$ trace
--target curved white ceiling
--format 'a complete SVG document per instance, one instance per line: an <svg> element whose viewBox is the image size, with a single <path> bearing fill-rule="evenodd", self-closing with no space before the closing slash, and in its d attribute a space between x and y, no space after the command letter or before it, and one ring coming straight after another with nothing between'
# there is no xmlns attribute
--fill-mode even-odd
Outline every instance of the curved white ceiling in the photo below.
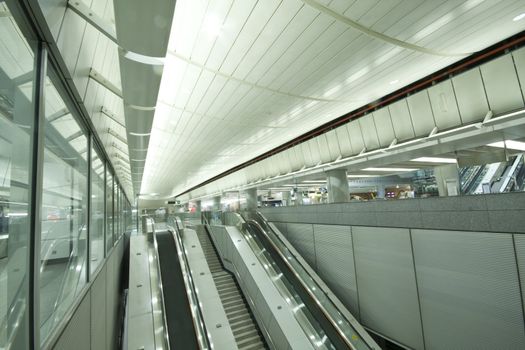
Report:
<svg viewBox="0 0 525 350"><path fill-rule="evenodd" d="M158 193L162 196L175 195L243 162L253 158L308 131L465 57L457 54L475 52L525 29L525 20L513 21L516 16L525 12L525 2L508 0L431 1L399 0L316 1L308 0L229 0L213 1L177 0L174 17L149 146L141 193Z"/></svg>

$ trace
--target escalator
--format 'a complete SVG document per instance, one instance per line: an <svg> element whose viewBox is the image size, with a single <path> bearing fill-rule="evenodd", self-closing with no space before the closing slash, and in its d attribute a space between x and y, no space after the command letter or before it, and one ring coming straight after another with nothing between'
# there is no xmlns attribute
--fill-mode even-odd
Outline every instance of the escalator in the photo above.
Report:
<svg viewBox="0 0 525 350"><path fill-rule="evenodd" d="M169 345L171 349L199 349L199 342L196 335L197 331L195 325L185 284L185 279L180 261L175 257L179 256L179 250L174 239L173 234L169 231L160 231L155 234L157 253L162 286L162 293L164 305L164 313L168 336Z"/></svg>
<svg viewBox="0 0 525 350"><path fill-rule="evenodd" d="M286 246L280 237L259 213L252 213L244 218L236 213L229 212L217 214L213 226L203 215L204 225L194 225L192 229L185 230L180 219L176 218L170 225L174 230L160 232L155 235L162 284L164 311L170 348L199 349L212 349L218 340L211 335L221 324L213 322L208 325L210 331L206 330L205 320L209 321L211 316L206 312L220 304L224 317L231 329L231 344L227 347L248 350L275 348L378 350L379 347L336 297L311 269L305 268L306 263ZM213 282L216 288L215 304L200 303L198 285L203 288ZM204 260L212 276L195 267ZM240 276L247 270L253 269L255 274ZM202 249L197 254L193 249L198 243Z"/></svg>
<svg viewBox="0 0 525 350"><path fill-rule="evenodd" d="M288 282L294 292L300 299L305 307L306 314L319 333L323 335L325 348L332 349L379 349L379 347L362 327L335 296L306 263L283 239L261 214L257 213L245 213L241 219L240 226L244 228L251 240L261 247L261 251L269 255L273 262Z"/></svg>
<svg viewBox="0 0 525 350"><path fill-rule="evenodd" d="M223 267L216 250L210 238L205 226L197 226L197 235L205 256L208 265L225 311L236 342L239 349L244 350L255 350L267 348L264 339L256 322L241 291L239 286L232 275Z"/></svg>

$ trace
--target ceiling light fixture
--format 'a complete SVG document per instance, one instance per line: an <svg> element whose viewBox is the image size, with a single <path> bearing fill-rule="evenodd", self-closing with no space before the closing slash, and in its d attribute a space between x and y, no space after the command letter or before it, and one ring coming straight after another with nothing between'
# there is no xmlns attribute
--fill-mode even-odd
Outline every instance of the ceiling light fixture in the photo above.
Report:
<svg viewBox="0 0 525 350"><path fill-rule="evenodd" d="M203 28L202 30L207 33L210 37L216 37L220 35L221 33L222 28L222 24L218 17L214 15L208 15L205 20L203 24Z"/></svg>
<svg viewBox="0 0 525 350"><path fill-rule="evenodd" d="M516 22L521 20L525 18L525 13L522 13L513 18L513 21Z"/></svg>
<svg viewBox="0 0 525 350"><path fill-rule="evenodd" d="M444 163L453 164L457 163L457 160L453 158L430 157L429 157L419 157L421 158L416 158L409 161L415 162L419 162L436 163Z"/></svg>
<svg viewBox="0 0 525 350"><path fill-rule="evenodd" d="M387 172L407 172L416 170L418 169L408 168L389 168L375 167L372 167L368 168L362 169L362 171L368 171Z"/></svg>
<svg viewBox="0 0 525 350"><path fill-rule="evenodd" d="M367 178L378 177L378 175L360 175L354 174L351 174L347 175L347 178Z"/></svg>
<svg viewBox="0 0 525 350"><path fill-rule="evenodd" d="M129 132L130 135L135 136L141 137L150 136L151 133L139 133Z"/></svg>
<svg viewBox="0 0 525 350"><path fill-rule="evenodd" d="M496 142L489 144L487 144L487 146L499 148L505 148L514 150L525 151L525 142L516 141L510 140L506 140L508 141L502 141Z"/></svg>
<svg viewBox="0 0 525 350"><path fill-rule="evenodd" d="M391 85L393 85L399 83L399 80L395 79L397 80L393 80L388 83Z"/></svg>

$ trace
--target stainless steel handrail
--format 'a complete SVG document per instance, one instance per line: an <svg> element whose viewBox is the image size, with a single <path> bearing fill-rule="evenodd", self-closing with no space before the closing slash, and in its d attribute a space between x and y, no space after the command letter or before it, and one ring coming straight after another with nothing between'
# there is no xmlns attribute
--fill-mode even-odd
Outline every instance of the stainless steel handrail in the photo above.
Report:
<svg viewBox="0 0 525 350"><path fill-rule="evenodd" d="M211 349L211 341L205 325L204 318L195 286L189 266L189 262L185 251L181 233L182 230L179 226L178 222L180 218L176 217L172 219L175 224L171 226L173 234L178 251L178 257L183 273L184 282L186 287L186 292L191 305L190 309L193 316L192 318L195 329L197 333L197 339L201 350L202 349Z"/></svg>
<svg viewBox="0 0 525 350"><path fill-rule="evenodd" d="M153 222L152 226L153 230L153 242L156 254L156 263L158 276L159 276L158 280L161 300L162 310L162 315L165 333L165 344L168 350L170 350L169 333L167 322L166 312L164 300L163 286L162 281L162 276L160 266L158 250L158 245L155 232L155 226L153 218Z"/></svg>
<svg viewBox="0 0 525 350"><path fill-rule="evenodd" d="M280 248L275 243L268 233L262 226L260 223L252 219L247 222L254 225L265 235L265 237L279 255L282 260L291 271L301 284L310 297L314 299L326 318L344 341L350 349L356 349L355 346L344 332L338 321L334 319L323 303L319 301L318 296L313 293L305 282L302 276L298 274L295 267L290 264L288 257L285 256ZM315 288L324 294L326 298L344 319L349 327L356 333L359 334L364 343L368 348L375 349L375 345L370 346L364 339L365 338L352 324L338 309L329 296L322 288ZM288 248L288 251L295 259L299 264L305 274L317 285L316 278L309 273L307 269L305 269L295 255ZM271 230L271 228L265 218L259 213L257 213L266 226ZM273 236L279 240L282 245L287 246L277 234L273 233Z"/></svg>

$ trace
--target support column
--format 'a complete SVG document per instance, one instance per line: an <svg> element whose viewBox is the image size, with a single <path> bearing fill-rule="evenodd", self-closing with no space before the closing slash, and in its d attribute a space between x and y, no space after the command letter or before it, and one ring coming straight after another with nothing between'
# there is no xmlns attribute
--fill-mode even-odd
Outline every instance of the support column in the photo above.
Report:
<svg viewBox="0 0 525 350"><path fill-rule="evenodd" d="M201 200L196 200L195 203L196 208L196 212L201 212Z"/></svg>
<svg viewBox="0 0 525 350"><path fill-rule="evenodd" d="M256 211L257 209L257 188L252 188L245 190L246 200L246 210L251 211Z"/></svg>
<svg viewBox="0 0 525 350"><path fill-rule="evenodd" d="M377 199L384 199L385 197L385 188L383 184L379 184L377 187Z"/></svg>
<svg viewBox="0 0 525 350"><path fill-rule="evenodd" d="M438 188L439 196L455 196L460 194L460 185L459 174L457 164L450 164L439 166L434 168L434 174L437 184Z"/></svg>
<svg viewBox="0 0 525 350"><path fill-rule="evenodd" d="M326 172L327 178L328 202L329 203L348 202L349 196L349 191L347 174L346 169L337 169L335 170L331 170Z"/></svg>
<svg viewBox="0 0 525 350"><path fill-rule="evenodd" d="M282 201L284 206L290 206L290 193L289 191L285 191L283 192L282 193Z"/></svg>
<svg viewBox="0 0 525 350"><path fill-rule="evenodd" d="M213 204L212 209L213 211L217 211L222 209L221 206L221 196L215 196L217 197L213 197Z"/></svg>
<svg viewBox="0 0 525 350"><path fill-rule="evenodd" d="M303 204L302 201L302 192L300 191L296 188L294 188L294 194L295 200L294 204L295 206L299 206Z"/></svg>

